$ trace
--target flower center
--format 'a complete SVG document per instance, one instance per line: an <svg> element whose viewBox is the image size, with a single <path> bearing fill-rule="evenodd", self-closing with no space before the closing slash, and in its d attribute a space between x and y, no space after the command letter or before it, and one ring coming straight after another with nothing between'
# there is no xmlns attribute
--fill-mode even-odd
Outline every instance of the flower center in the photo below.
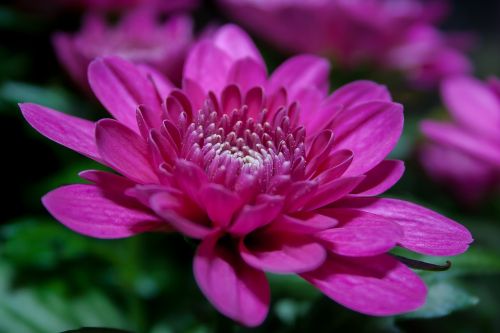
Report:
<svg viewBox="0 0 500 333"><path fill-rule="evenodd" d="M225 114L208 99L203 106L193 118L192 122L185 127L181 157L198 164L204 169L210 181L222 184L232 189L241 177L254 178L260 185L262 191L266 191L273 177L280 175L293 175L295 168L304 167L305 155L305 130L301 127L295 127L291 125L290 108L280 107L272 114L265 108L258 110L252 110L246 105L242 105Z"/></svg>

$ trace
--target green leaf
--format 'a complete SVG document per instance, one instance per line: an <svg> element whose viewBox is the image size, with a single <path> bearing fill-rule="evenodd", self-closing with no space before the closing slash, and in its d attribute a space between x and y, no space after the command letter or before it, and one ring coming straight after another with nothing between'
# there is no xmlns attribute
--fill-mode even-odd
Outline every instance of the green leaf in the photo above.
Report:
<svg viewBox="0 0 500 333"><path fill-rule="evenodd" d="M74 97L61 87L52 86L42 87L20 82L9 81L4 83L0 87L0 99L11 103L28 102L35 103L59 110L70 111L75 110L75 105L80 105L74 101Z"/></svg>
<svg viewBox="0 0 500 333"><path fill-rule="evenodd" d="M61 261L79 257L88 251L88 240L85 238L73 232L56 222L48 218L42 218L28 217L9 222L0 231L0 238L6 239L1 249L2 257L6 259L13 264L33 268L43 268L45 269L53 267Z"/></svg>
<svg viewBox="0 0 500 333"><path fill-rule="evenodd" d="M96 291L91 291L79 296L72 296L51 285L22 287L14 289L11 283L14 269L5 264L0 264L0 332L55 333L74 327L91 326L104 326L127 327L127 322L122 314L118 311L107 297Z"/></svg>
<svg viewBox="0 0 500 333"><path fill-rule="evenodd" d="M271 285L271 289L273 293L273 296L280 297L278 296L292 297L298 300L312 300L316 299L321 295L319 291L306 281L295 275L288 275L268 274L268 279Z"/></svg>
<svg viewBox="0 0 500 333"><path fill-rule="evenodd" d="M424 306L418 310L414 312L399 316L398 319L423 319L443 317L453 312L467 308L478 304L479 300L477 297L472 295L457 283L452 281L442 281L434 283L428 283L428 297Z"/></svg>

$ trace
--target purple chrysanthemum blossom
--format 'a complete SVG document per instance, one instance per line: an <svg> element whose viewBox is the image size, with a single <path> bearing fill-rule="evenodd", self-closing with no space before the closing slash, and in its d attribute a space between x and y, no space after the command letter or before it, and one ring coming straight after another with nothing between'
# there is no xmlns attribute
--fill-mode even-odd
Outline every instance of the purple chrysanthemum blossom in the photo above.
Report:
<svg viewBox="0 0 500 333"><path fill-rule="evenodd" d="M485 83L471 77L454 77L445 81L441 88L442 98L454 121L449 122L426 120L421 123L421 130L430 141L423 148L420 155L422 163L432 178L449 186L457 197L467 203L474 204L484 197L487 192L500 186L500 81L494 77Z"/></svg>
<svg viewBox="0 0 500 333"><path fill-rule="evenodd" d="M59 59L73 79L83 87L88 88L87 69L91 61L97 57L115 55L136 63L150 66L164 74L175 81L180 79L182 66L188 49L193 41L193 22L188 16L178 15L170 18L164 22L160 21L158 13L150 8L141 8L128 13L114 26L108 26L105 17L99 14L90 14L86 16L81 30L73 35L66 33L57 33L54 37L54 46Z"/></svg>
<svg viewBox="0 0 500 333"><path fill-rule="evenodd" d="M80 176L92 183L65 186L48 193L42 202L54 217L68 227L85 235L101 238L127 237L141 232L174 230L200 241L194 260L194 276L203 293L221 313L245 325L256 326L264 320L268 311L270 292L265 272L299 275L334 300L354 310L371 315L390 315L414 310L425 302L426 286L414 272L387 252L397 245L422 254L450 256L464 252L472 240L470 233L462 226L434 212L405 201L376 197L397 182L404 170L403 162L385 159L400 138L403 124L402 106L394 102L385 87L368 81L349 83L328 96L329 62L316 56L302 55L287 60L268 77L263 59L249 37L236 26L226 25L190 50L184 69L182 89L176 89L157 76L145 75L132 64L116 57L97 59L89 66L89 80L93 91L114 118L101 120L95 123L32 104L22 104L21 109L28 122L43 135L115 170L119 174L91 170L82 172Z"/></svg>
<svg viewBox="0 0 500 333"><path fill-rule="evenodd" d="M439 31L434 25L447 13L448 7L444 1L402 0L318 0L311 1L281 0L262 1L257 0L219 0L219 4L232 18L271 43L288 52L297 53L305 52L331 56L343 67L355 67L361 64L369 64L381 69L401 71L414 85L424 88L432 86L448 75L470 73L471 65L464 52L467 37L461 36L462 43L456 43L457 36L453 37Z"/></svg>

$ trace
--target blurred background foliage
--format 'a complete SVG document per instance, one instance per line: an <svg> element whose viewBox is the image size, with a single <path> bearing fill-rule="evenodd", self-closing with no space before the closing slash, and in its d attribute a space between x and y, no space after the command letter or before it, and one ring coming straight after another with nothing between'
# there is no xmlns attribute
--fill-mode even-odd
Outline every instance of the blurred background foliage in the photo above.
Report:
<svg viewBox="0 0 500 333"><path fill-rule="evenodd" d="M62 184L80 182L77 171L98 167L94 163L41 137L24 122L16 105L20 101L35 102L90 119L105 117L103 108L73 85L57 62L50 40L51 33L57 30L77 30L80 20L77 13L64 14L30 11L12 1L2 1L0 9L0 128L2 149L3 189L0 228L0 333L53 333L84 327L109 327L134 332L166 333L177 332L205 333L216 332L402 332L500 332L500 287L500 198L497 193L477 207L467 207L456 202L448 193L428 179L417 162L414 154L420 140L417 121L431 114L439 117L443 112L437 92L413 92L396 76L365 71L345 73L334 66L332 77L333 87L357 78L371 78L388 85L395 96L406 108L406 128L400 143L393 155L406 161L407 171L404 177L387 195L421 203L465 224L473 233L475 242L470 251L458 258L450 258L453 267L447 272L422 272L430 291L427 304L417 312L395 317L376 318L354 313L332 302L301 280L290 276L271 276L273 302L270 314L263 326L253 329L240 327L216 312L201 295L192 276L191 267L194 245L180 235L146 234L129 239L107 241L91 239L72 232L49 217L40 202L40 196ZM478 37L477 46L472 56L479 78L500 73L500 3L496 0L454 1L454 10L443 29L472 30ZM207 2L194 13L198 28L213 20L225 21L212 3ZM285 58L263 42L258 42L271 68ZM404 253L411 257L443 265L447 258L426 258Z"/></svg>

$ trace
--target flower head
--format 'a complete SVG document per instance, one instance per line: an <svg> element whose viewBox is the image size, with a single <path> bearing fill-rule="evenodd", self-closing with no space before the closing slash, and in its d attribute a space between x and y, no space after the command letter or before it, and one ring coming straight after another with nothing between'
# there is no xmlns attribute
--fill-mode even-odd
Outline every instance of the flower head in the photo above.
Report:
<svg viewBox="0 0 500 333"><path fill-rule="evenodd" d="M187 51L193 40L191 19L186 16L174 16L164 22L160 21L158 13L150 8L141 8L128 13L114 26L109 26L106 22L105 17L95 13L87 15L80 31L73 35L66 33L57 33L54 37L54 46L60 61L74 80L84 87L88 87L87 74L88 65L95 57L115 55L136 63L150 66L165 74L174 81L180 79L182 66Z"/></svg>
<svg viewBox="0 0 500 333"><path fill-rule="evenodd" d="M370 64L386 70L395 70L403 72L413 84L423 87L431 86L450 74L462 74L470 71L471 65L463 53L463 48L452 42L453 38L439 31L434 24L447 13L447 5L442 1L400 0L328 0L305 1L287 0L261 1L256 0L219 0L220 5L231 17L273 44L286 51L295 53L308 52L331 56L343 67L353 67L362 64Z"/></svg>
<svg viewBox="0 0 500 333"><path fill-rule="evenodd" d="M431 177L449 186L457 197L468 203L477 203L490 190L500 185L500 92L498 79L492 78L487 84L471 77L453 77L445 81L441 88L442 98L452 117L452 121L444 122L426 120L421 123L421 130L429 140L421 152L421 160Z"/></svg>
<svg viewBox="0 0 500 333"><path fill-rule="evenodd" d="M387 253L396 246L431 255L455 255L465 251L472 239L464 227L438 214L408 202L376 197L397 182L404 170L403 162L385 159L398 140L403 126L402 106L394 102L385 87L368 81L350 83L328 96L328 62L316 56L302 55L287 60L268 77L262 57L248 36L236 26L228 24L197 44L189 53L184 70L182 89L175 89L158 76L144 75L131 63L115 57L98 59L89 68L90 86L115 119L100 120L96 124L32 104L22 104L21 109L29 123L47 137L108 166L117 172L85 171L80 175L93 184L64 185L43 197L43 203L55 218L78 233L101 238L127 237L141 232L174 230L200 241L194 260L194 275L203 293L220 312L244 325L255 326L264 320L268 311L270 294L265 272L298 274L334 300L354 310L373 315L389 315L413 310L424 304L426 285L408 267Z"/></svg>

